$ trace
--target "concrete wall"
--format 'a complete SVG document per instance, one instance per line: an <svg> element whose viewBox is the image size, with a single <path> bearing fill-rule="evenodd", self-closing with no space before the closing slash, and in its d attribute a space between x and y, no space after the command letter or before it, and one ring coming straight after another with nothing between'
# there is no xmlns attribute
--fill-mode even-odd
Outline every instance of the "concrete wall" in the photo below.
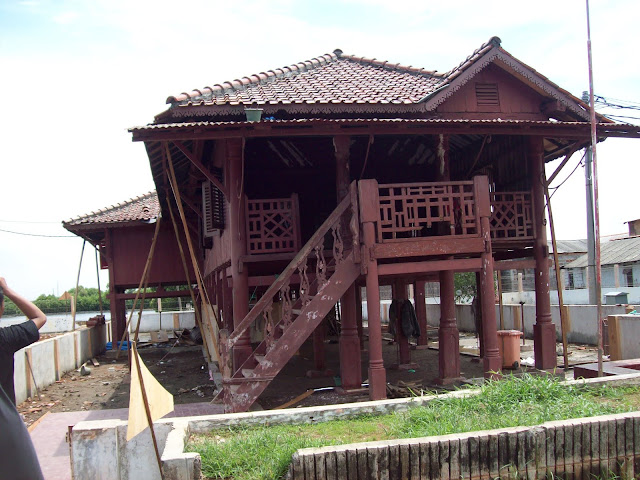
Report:
<svg viewBox="0 0 640 480"><path fill-rule="evenodd" d="M119 420L98 421L80 422L74 426L71 435L71 454L72 476L74 480L117 480L121 479L150 480L159 480L161 477L149 428L127 442L127 422ZM187 424L184 420L154 422L154 429L162 464L164 480L201 480L200 456L195 453L184 453L185 440L188 435Z"/></svg>
<svg viewBox="0 0 640 480"><path fill-rule="evenodd" d="M199 454L184 452L184 447L189 434L208 434L214 429L243 426L316 423L365 415L378 415L405 411L436 399L461 397L478 394L480 389L467 389L443 394L345 404L190 417L163 419L153 423L159 441L165 480L200 480L201 464ZM126 421L109 420L103 421L81 422L74 426L71 435L71 460L76 479L111 479L140 478L159 478L155 454L150 443L148 430L142 433L129 446L125 442ZM328 476L327 465L332 465L332 460L323 459L324 452L337 459L340 451L356 450L351 457L359 474L361 468L373 475L380 466L373 458L380 458L376 452L369 456L367 447L382 448L389 454L394 453L393 468L387 470L381 469L379 476L366 477L352 476L348 478L440 478L436 474L439 470L428 467L433 476L408 476L416 470L403 471L403 465L416 465L416 459L405 456L413 452L430 452L428 457L419 457L419 465L431 465L431 455L441 451L419 449L425 438L334 447L310 454L302 449L293 459L291 475L302 465L309 473L305 479L346 478L347 468L353 468L353 463L347 464L339 476ZM614 431L610 417L597 417L562 422L563 433L558 437L558 425L545 423L549 435L533 436L534 444L519 443L519 437L515 438L515 446L534 447L532 453L540 451L537 445L551 446L548 439L552 439L558 448L562 445L572 445L563 456L554 452L555 472L561 463L558 458L564 459L564 465L576 463L570 456L578 443L576 454L582 455L583 438L589 440L589 445L596 445L593 429L582 428L582 424L599 425L610 422L597 433L601 444L607 445L607 454L612 453L616 463L620 461L617 453L626 452L621 461L625 465L627 451L619 447L630 439L628 426L632 425L635 444L640 448L640 425L635 416L632 424L627 421L628 416L617 416ZM504 448L502 432L521 432L521 429L505 429L494 432L476 432L464 435L427 438L431 445L446 445L442 459L449 464L457 458L460 470L475 465L480 468L480 462L472 459L483 459L483 465L489 465L489 455L498 452L498 462L508 458L509 447ZM566 385L640 385L640 373L619 376L565 381ZM129 460L131 452L135 452L136 466L134 471ZM474 439L483 447L471 455ZM568 427L577 433L564 437ZM458 455L451 455L451 448L457 449ZM526 478L535 478L533 470L526 472L532 475ZM598 455L605 452L604 448L598 448ZM637 464L632 472L640 473ZM462 441L463 437L469 439L465 445ZM524 455L525 448L517 450ZM373 466L369 471L369 458ZM640 418L640 412L633 414ZM486 472L484 478L490 478Z"/></svg>
<svg viewBox="0 0 640 480"><path fill-rule="evenodd" d="M610 359L615 360L633 359L640 358L640 315L610 315L608 318L608 331Z"/></svg>
<svg viewBox="0 0 640 480"><path fill-rule="evenodd" d="M195 315L193 311L171 312L163 312L160 323L160 314L154 311L143 311L142 320L140 331L143 332L158 331L161 323L163 330L181 330L186 328L190 329L195 326ZM73 320L70 314L55 314L53 315L47 315L47 321L40 331L43 334L68 332L73 330ZM1 326L8 326L23 323L27 318L21 317L2 317ZM79 326L97 314L96 312L87 313L81 312L76 315L77 328ZM132 323L136 325L138 316L136 311L133 316ZM106 317L109 318L109 312L105 312ZM129 314L127 311L127 319Z"/></svg>
<svg viewBox="0 0 640 480"><path fill-rule="evenodd" d="M291 480L321 480L347 478L351 480L369 480L384 478L394 478L412 480L424 479L497 478L634 478L640 471L640 411L625 414L552 422L532 427L519 427L424 438L364 443L331 447L302 449L294 454L287 478Z"/></svg>
<svg viewBox="0 0 640 480"><path fill-rule="evenodd" d="M568 313L568 342L575 343L597 345L597 326L596 317L597 307L590 305L564 305ZM467 304L457 304L456 309L457 323L460 331L475 332L475 322L472 306ZM504 329L515 329L522 330L521 323L522 313L520 304L504 304L503 309L504 315L503 319ZM527 338L533 338L533 326L535 322L535 303L526 303L523 305L524 311L524 331ZM440 318L440 305L427 302L427 321L430 326L439 326ZM552 320L556 327L557 340L560 341L562 337L559 305L551 305ZM619 305L603 305L603 316L625 314L625 306ZM388 312L390 301L381 301L381 317L384 322L388 321ZM499 311L499 306L496 304L496 319L499 329L501 329ZM363 318L367 319L366 302L363 302Z"/></svg>
<svg viewBox="0 0 640 480"><path fill-rule="evenodd" d="M573 304L586 305L589 303L588 296L588 290L585 288L570 290L563 290L563 299L565 304ZM623 286L617 287L608 287L602 286L603 304L604 302L604 294L611 292L624 292L628 293L628 302L631 304L640 304L640 287L627 287ZM531 291L526 291L521 293L515 292L503 293L503 303L519 303L521 298L528 304L535 304L535 292ZM551 290L550 294L551 304L558 304L558 299L557 290Z"/></svg>
<svg viewBox="0 0 640 480"><path fill-rule="evenodd" d="M107 324L93 327L81 327L77 330L57 337L39 341L16 352L14 356L14 382L17 404L36 394L36 388L40 389L53 383L57 380L66 372L76 368L89 359L103 352L105 348L107 329Z"/></svg>

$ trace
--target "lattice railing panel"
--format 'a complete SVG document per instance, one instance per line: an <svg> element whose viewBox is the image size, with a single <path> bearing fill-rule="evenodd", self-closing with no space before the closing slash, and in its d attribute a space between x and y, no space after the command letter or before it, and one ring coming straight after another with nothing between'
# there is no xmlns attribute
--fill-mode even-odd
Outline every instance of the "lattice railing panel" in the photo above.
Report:
<svg viewBox="0 0 640 480"><path fill-rule="evenodd" d="M297 195L293 194L291 198L246 200L247 254L277 253L292 252L299 250L300 245L299 238L299 224Z"/></svg>
<svg viewBox="0 0 640 480"><path fill-rule="evenodd" d="M468 236L478 236L479 229L474 194L473 181L465 182L446 182L411 184L379 184L379 197L380 219L378 226L378 241L381 242L407 238L447 235Z"/></svg>
<svg viewBox="0 0 640 480"><path fill-rule="evenodd" d="M491 238L494 240L513 239L530 239L534 238L534 229L531 197L531 193L526 191L518 192L497 192L491 193L492 214L490 219L491 231Z"/></svg>

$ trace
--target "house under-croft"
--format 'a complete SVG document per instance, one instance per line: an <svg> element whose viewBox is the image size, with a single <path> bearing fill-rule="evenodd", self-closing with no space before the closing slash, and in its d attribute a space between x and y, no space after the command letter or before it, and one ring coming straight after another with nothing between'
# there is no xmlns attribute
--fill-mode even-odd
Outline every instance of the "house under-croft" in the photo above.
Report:
<svg viewBox="0 0 640 480"><path fill-rule="evenodd" d="M360 351L363 329L368 335L368 385L371 400L386 397L378 287L391 284L396 305L407 299L408 285L415 285L417 322L425 333L424 282L440 282L439 381L446 384L460 378L458 335L454 304L454 272L475 271L482 313L481 338L484 371L488 377L501 369L495 314L494 271L535 268L536 279L535 365L542 370L556 367L555 328L551 321L549 290L549 259L545 214L545 163L560 159L560 169L572 154L590 142L589 106L506 52L495 36L452 69L443 73L343 53L339 50L299 63L168 97L169 108L148 125L130 129L134 140L145 143L163 217L182 216L192 243L208 298L216 307L225 401L229 411L246 411L308 337L313 337L316 357L323 358L324 317L341 302L340 357L342 387L347 390L362 387ZM597 139L613 136L639 136L638 127L618 124L598 115ZM396 330L401 367L412 365L410 344L401 325ZM124 320L118 308L119 292L111 292L114 329L121 329ZM366 288L368 326L362 329L361 288Z"/></svg>

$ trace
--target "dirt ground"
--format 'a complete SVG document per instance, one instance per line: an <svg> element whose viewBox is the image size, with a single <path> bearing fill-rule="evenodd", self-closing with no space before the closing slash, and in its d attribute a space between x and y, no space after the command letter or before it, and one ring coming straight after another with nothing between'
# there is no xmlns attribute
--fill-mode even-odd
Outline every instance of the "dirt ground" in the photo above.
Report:
<svg viewBox="0 0 640 480"><path fill-rule="evenodd" d="M84 410L96 410L128 407L130 379L126 352L122 352L119 359L115 360L115 351L96 357L98 365L88 364L89 373L85 375L75 370L66 374L58 381L40 391L40 398L29 399L18 406L28 426L48 412L60 412ZM345 395L329 387L340 386L338 345L337 338L329 338L326 344L326 368L332 372L325 376L309 378L307 372L314 369L313 351L310 342L306 343L262 394L254 408L270 409L280 406L311 389L320 389L297 403L294 407L333 404L368 400L367 392ZM213 398L218 393L206 367L201 348L197 346L171 348L169 343L139 349L141 357L151 372L166 389L174 395L174 402L178 404L221 400ZM387 368L387 382L399 388L388 392L392 395L412 395L407 386L414 392L442 389L433 382L438 375L438 352L434 347L424 350L411 350L411 358L417 365L415 369L403 370ZM474 337L461 334L461 353L460 360L462 375L467 379L482 378L482 365L476 354ZM398 362L397 345L384 341L383 352L386 367ZM368 352L364 351L362 355L362 376L364 382L367 378Z"/></svg>

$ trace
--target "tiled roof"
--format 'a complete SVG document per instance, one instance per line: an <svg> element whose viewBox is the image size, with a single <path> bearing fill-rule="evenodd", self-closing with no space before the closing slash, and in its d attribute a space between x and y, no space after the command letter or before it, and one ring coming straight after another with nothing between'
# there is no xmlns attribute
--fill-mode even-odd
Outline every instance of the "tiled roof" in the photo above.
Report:
<svg viewBox="0 0 640 480"><path fill-rule="evenodd" d="M310 104L410 104L418 102L436 89L443 81L444 76L436 72L410 66L403 66L385 61L343 54L340 49L334 52L300 63L234 80L169 97L166 101L175 107L202 106L206 105L231 106Z"/></svg>
<svg viewBox="0 0 640 480"><path fill-rule="evenodd" d="M636 236L606 241L601 244L601 265L612 265L636 262L640 261L640 237ZM586 254L566 265L566 268L582 268L587 266L588 259Z"/></svg>
<svg viewBox="0 0 640 480"><path fill-rule="evenodd" d="M151 221L160 215L160 208L157 193L154 191L107 208L63 222L63 226L68 229L82 226L108 224Z"/></svg>

